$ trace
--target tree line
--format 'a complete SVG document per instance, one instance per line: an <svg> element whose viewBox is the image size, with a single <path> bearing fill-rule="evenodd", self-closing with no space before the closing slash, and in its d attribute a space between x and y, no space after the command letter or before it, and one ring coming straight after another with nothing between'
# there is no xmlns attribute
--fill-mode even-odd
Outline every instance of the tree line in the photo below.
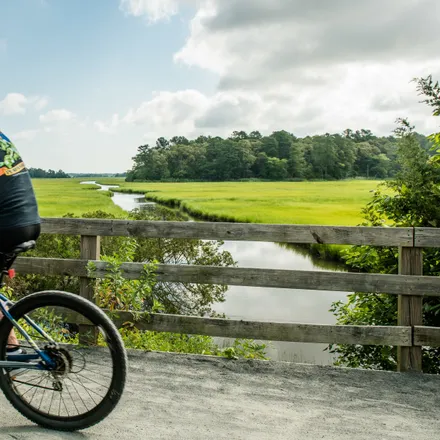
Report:
<svg viewBox="0 0 440 440"><path fill-rule="evenodd" d="M348 129L341 134L325 134L298 138L293 134L283 130L274 132L268 136L264 136L258 131L247 133L243 131L235 131L227 138L203 136L190 140L183 136L175 136L168 140L163 137L159 138L153 147L147 144L139 147L131 170L127 172L126 181L202 180L207 181L220 181L250 179L277 180L332 180L361 177L366 178L386 178L395 176L400 166L397 160L397 140L396 136L380 137L376 136L369 130L364 129L355 131ZM425 136L416 133L417 140L425 151L430 151L431 143Z"/></svg>
<svg viewBox="0 0 440 440"><path fill-rule="evenodd" d="M70 178L71 176L61 170L55 171L50 169L47 171L40 168L29 168L29 173L31 178Z"/></svg>
<svg viewBox="0 0 440 440"><path fill-rule="evenodd" d="M100 178L104 177L107 178L122 177L126 177L126 173L125 172L123 173L69 173L70 176L74 178L86 178L84 177L91 178Z"/></svg>

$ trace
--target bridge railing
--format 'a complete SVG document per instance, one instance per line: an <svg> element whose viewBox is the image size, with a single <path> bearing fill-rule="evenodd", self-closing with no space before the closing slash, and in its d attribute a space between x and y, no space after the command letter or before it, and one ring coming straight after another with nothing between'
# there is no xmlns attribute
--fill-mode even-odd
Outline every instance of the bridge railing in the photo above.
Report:
<svg viewBox="0 0 440 440"><path fill-rule="evenodd" d="M95 278L106 276L106 263L100 260L100 236L125 236L129 237L277 242L304 244L314 243L327 244L388 246L399 248L399 274L344 273L334 272L245 268L162 264L157 267L157 280L172 282L234 285L297 289L394 294L398 296L398 321L396 326L353 326L249 321L163 314L148 314L148 318L134 320L130 312L118 312L117 325L131 320L138 329L189 334L280 341L337 344L390 345L398 347L398 371L422 371L422 346L440 346L440 328L423 327L422 304L424 296L440 296L440 277L423 276L423 247L440 247L440 229L428 228L347 227L333 226L248 224L244 223L142 221L87 219L43 218L42 232L50 234L81 235L81 250L80 259L61 259L20 257L15 264L18 271L27 274L80 276L80 295L93 300L93 288L87 268L87 263L92 260L96 265ZM140 277L143 267L142 263L124 263L121 268L126 279L136 279Z"/></svg>

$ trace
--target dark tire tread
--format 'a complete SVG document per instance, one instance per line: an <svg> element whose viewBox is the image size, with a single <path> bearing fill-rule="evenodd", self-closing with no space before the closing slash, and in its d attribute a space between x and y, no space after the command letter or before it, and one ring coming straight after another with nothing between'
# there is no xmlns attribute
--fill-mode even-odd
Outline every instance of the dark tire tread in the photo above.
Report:
<svg viewBox="0 0 440 440"><path fill-rule="evenodd" d="M86 299L70 293L57 291L43 291L26 296L11 307L9 311L15 319L19 319L25 314L39 307L54 306L68 307L81 313L90 319L94 324L98 324L104 328L111 341L113 362L113 374L112 385L104 399L93 409L80 417L76 416L71 418L48 415L44 415L28 405L13 391L8 373L0 368L0 387L6 397L13 407L25 417L34 423L46 428L62 431L75 431L87 428L100 422L112 412L119 401L125 386L127 370L127 356L121 336L112 322L101 309ZM8 319L2 319L0 326L0 359L6 360L6 348L8 336L13 327Z"/></svg>

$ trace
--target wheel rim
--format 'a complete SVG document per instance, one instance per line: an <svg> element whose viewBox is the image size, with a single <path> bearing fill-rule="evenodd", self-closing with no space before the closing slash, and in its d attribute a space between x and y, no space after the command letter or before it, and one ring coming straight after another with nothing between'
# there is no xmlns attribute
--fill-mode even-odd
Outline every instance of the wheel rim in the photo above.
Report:
<svg viewBox="0 0 440 440"><path fill-rule="evenodd" d="M75 307L60 307L53 304L46 305L28 310L25 315L44 330L58 344L57 348L49 341L38 333L23 316L15 317L17 321L28 333L41 349L50 354L56 365L51 371L23 370L8 371L11 391L28 407L40 414L55 419L65 420L80 419L96 411L104 404L113 386L115 369L115 360L113 354L111 336L104 326L99 324L93 316ZM35 350L25 341L20 341L22 346L28 353L35 354Z"/></svg>

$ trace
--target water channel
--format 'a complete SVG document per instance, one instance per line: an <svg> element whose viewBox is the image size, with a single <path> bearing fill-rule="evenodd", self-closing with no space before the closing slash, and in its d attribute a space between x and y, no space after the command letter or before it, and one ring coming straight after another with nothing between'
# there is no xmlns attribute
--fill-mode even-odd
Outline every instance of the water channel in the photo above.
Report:
<svg viewBox="0 0 440 440"><path fill-rule="evenodd" d="M332 324L336 322L334 315L329 311L332 302L346 299L346 292L266 288L231 286L226 294L226 302L217 304L214 308L218 313L225 313L229 318L263 321L309 323L314 324ZM308 270L340 270L330 265L325 268L316 266L310 257L294 250L282 247L275 243L261 242L248 242L226 241L222 249L229 251L239 267ZM309 363L327 365L333 362L334 356L325 351L326 344L291 343L287 342L270 342L266 351L269 357L274 360ZM114 192L112 201L126 211L130 211L136 208L145 209L154 209L155 203L148 201L142 196L138 194L126 194ZM214 338L219 345L227 344L230 340L222 338ZM111 186L101 185L99 191L107 191ZM91 184L96 182L81 182Z"/></svg>

